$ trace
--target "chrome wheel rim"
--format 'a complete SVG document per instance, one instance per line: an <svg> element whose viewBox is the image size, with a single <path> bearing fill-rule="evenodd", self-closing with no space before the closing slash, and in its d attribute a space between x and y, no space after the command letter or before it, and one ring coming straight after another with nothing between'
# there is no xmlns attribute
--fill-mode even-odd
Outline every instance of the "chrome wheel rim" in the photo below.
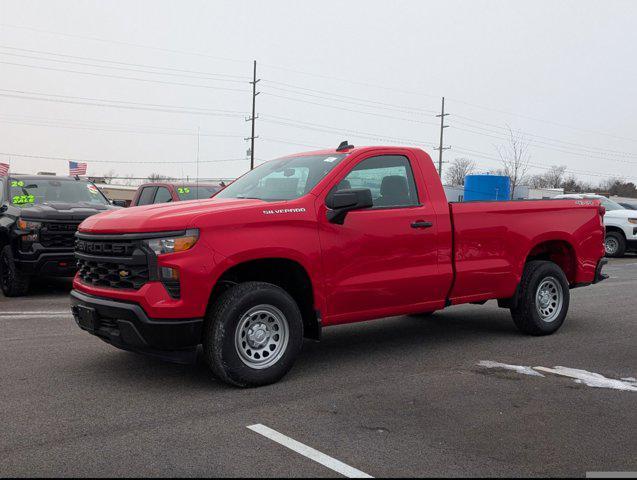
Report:
<svg viewBox="0 0 637 480"><path fill-rule="evenodd" d="M614 254L618 251L619 245L618 240L612 237L607 237L605 240L605 248L606 254L610 255Z"/></svg>
<svg viewBox="0 0 637 480"><path fill-rule="evenodd" d="M277 363L286 351L289 339L289 326L285 315L276 307L264 304L256 306L244 313L239 322L235 334L235 346L240 358L244 364L251 368L258 369L265 369Z"/></svg>
<svg viewBox="0 0 637 480"><path fill-rule="evenodd" d="M553 277L548 277L541 282L537 290L535 303L538 314L543 321L549 323L555 321L562 310L563 300L563 290L559 281Z"/></svg>

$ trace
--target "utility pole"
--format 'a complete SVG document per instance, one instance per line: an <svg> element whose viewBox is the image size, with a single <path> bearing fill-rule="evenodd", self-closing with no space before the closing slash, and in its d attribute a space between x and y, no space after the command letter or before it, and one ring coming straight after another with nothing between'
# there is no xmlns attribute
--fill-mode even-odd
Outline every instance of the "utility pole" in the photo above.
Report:
<svg viewBox="0 0 637 480"><path fill-rule="evenodd" d="M253 79L250 83L252 86L252 113L251 117L247 118L246 117L246 121L251 121L251 136L244 139L246 140L250 140L250 169L252 170L254 167L254 140L259 137L255 135L255 122L258 117L256 114L256 97L260 92L256 92L256 84L261 80L256 78L257 74L256 72L257 66L256 60L254 60L253 67Z"/></svg>
<svg viewBox="0 0 637 480"><path fill-rule="evenodd" d="M199 199L198 194L199 196L198 182L199 184L199 170L200 148L200 128L198 125L197 130L197 147L196 168L196 199Z"/></svg>
<svg viewBox="0 0 637 480"><path fill-rule="evenodd" d="M443 155L443 151L452 148L450 147L443 147L443 133L445 128L449 126L444 124L444 118L450 114L445 113L445 99L443 96L442 98L441 114L435 116L440 118L440 140L439 147L434 150L439 150L439 159L438 172L441 179L442 179L442 165L443 161L442 159Z"/></svg>

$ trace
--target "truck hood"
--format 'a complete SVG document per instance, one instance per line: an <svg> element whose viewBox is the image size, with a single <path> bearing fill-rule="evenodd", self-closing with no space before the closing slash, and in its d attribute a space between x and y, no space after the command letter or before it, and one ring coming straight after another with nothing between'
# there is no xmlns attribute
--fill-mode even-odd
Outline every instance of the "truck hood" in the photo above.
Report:
<svg viewBox="0 0 637 480"><path fill-rule="evenodd" d="M184 230L190 227L193 219L203 213L224 212L230 212L268 203L255 199L213 199L197 200L134 207L103 213L89 218L80 225L79 230L86 233L143 233L169 231Z"/></svg>
<svg viewBox="0 0 637 480"><path fill-rule="evenodd" d="M637 218L637 211L625 209L626 210L613 210L605 212L605 219L614 219L619 220L631 218Z"/></svg>
<svg viewBox="0 0 637 480"><path fill-rule="evenodd" d="M19 216L24 219L43 220L82 221L89 217L97 214L103 212L119 210L121 208L108 205L99 205L88 203L44 202L46 203L19 208Z"/></svg>

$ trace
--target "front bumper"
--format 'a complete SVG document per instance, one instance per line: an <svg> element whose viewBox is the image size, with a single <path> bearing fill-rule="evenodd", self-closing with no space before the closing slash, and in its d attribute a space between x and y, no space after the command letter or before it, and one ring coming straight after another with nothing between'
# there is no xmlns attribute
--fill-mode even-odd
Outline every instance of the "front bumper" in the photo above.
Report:
<svg viewBox="0 0 637 480"><path fill-rule="evenodd" d="M15 262L18 270L27 275L59 276L64 277L70 277L74 275L77 270L75 257L71 249L66 251L55 251L51 252L41 251L27 253L19 251L15 257Z"/></svg>
<svg viewBox="0 0 637 480"><path fill-rule="evenodd" d="M150 319L138 304L89 295L72 289L70 296L72 312L78 326L117 348L146 354L160 358L181 363L192 363L195 358L197 346L202 342L203 319Z"/></svg>

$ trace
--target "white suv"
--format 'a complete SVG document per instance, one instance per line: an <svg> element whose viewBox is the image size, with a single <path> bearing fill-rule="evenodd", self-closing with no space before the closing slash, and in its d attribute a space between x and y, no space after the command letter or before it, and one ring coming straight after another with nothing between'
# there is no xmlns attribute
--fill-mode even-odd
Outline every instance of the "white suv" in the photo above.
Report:
<svg viewBox="0 0 637 480"><path fill-rule="evenodd" d="M637 251L637 210L629 210L604 196L592 194L566 194L553 197L557 199L595 199L600 200L606 211L604 218L604 222L606 230L605 244L606 256L611 257L622 257L627 250Z"/></svg>

